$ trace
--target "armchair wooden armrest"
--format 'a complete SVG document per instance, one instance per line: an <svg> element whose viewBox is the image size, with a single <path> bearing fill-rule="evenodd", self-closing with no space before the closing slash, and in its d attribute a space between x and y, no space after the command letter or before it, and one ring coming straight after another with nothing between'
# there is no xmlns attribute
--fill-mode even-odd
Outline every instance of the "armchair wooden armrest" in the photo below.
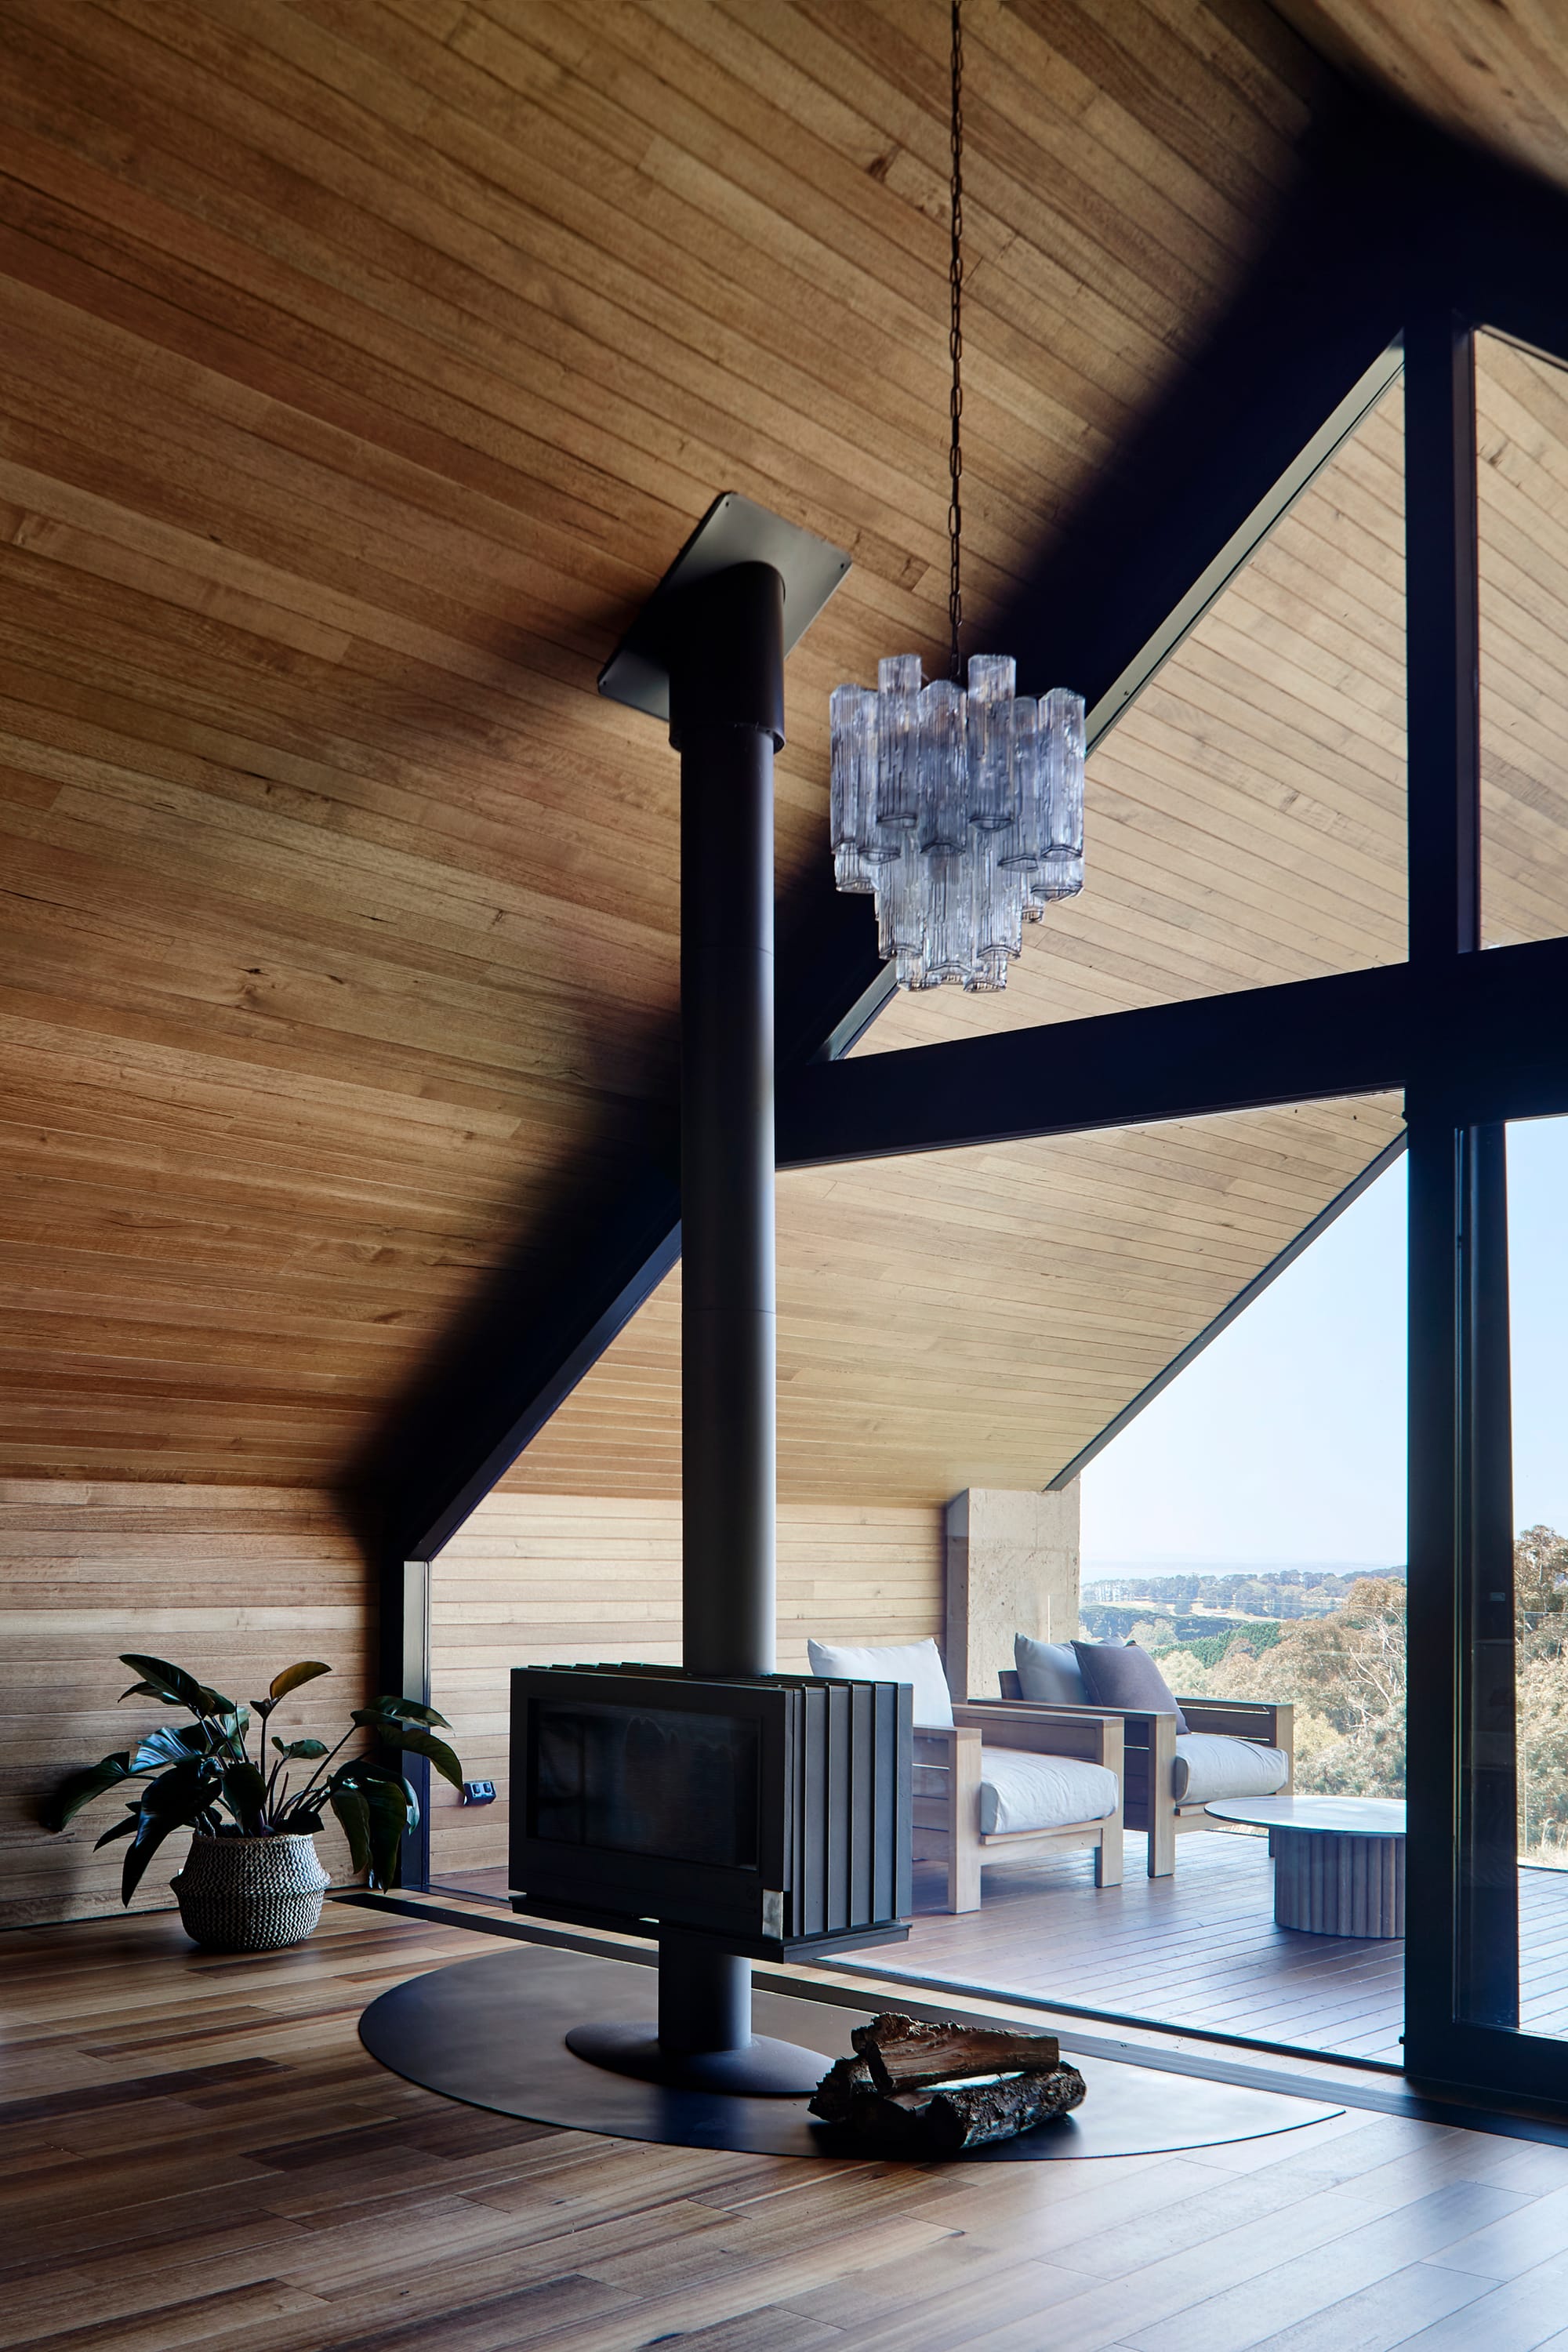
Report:
<svg viewBox="0 0 1568 2352"><path fill-rule="evenodd" d="M1117 1717L1088 1710L957 1704L952 1730L918 1729L914 1736L914 1852L917 1859L943 1861L947 1875L947 1908L956 1913L979 1907L982 1867L984 1860L1033 1860L1064 1849L1089 1845L1095 1852L1096 1883L1100 1886L1120 1884L1122 1873L1123 1807L1122 1724ZM987 1746L1097 1763L1111 1770L1118 1796L1113 1812L1100 1819L1037 1831L981 1832L980 1794L984 1777L982 1739Z"/></svg>
<svg viewBox="0 0 1568 2352"><path fill-rule="evenodd" d="M1180 1699L1179 1703L1192 1732L1217 1733L1247 1739L1284 1751L1290 1767L1290 1776L1285 1784L1288 1791L1293 1780L1293 1703L1207 1698Z"/></svg>
<svg viewBox="0 0 1568 2352"><path fill-rule="evenodd" d="M1177 1701L1192 1729L1216 1732L1259 1740L1270 1745L1279 1744L1274 1735L1283 1723L1287 1728L1293 1711L1292 1704L1245 1699L1183 1696Z"/></svg>
<svg viewBox="0 0 1568 2352"><path fill-rule="evenodd" d="M1095 1702L1041 1701L1025 1698L1020 1692L1018 1675L1015 1670L999 1671L1000 1696L994 1699L971 1699L963 1703L967 1708L986 1710L989 1714L1023 1707L1067 1717L1103 1716L1119 1717L1124 1721L1142 1722L1150 1715L1147 1709L1112 1706ZM959 1703L954 1701L955 1717Z"/></svg>
<svg viewBox="0 0 1568 2352"><path fill-rule="evenodd" d="M1074 1758L1101 1765L1116 1772L1120 1783L1123 1771L1124 1729L1120 1711L1018 1703L1005 1706L993 1702L953 1702L954 1725L977 1730L988 1745Z"/></svg>
<svg viewBox="0 0 1568 2352"><path fill-rule="evenodd" d="M1047 1710L1022 1697L1016 1671L1000 1671L1001 1697L967 1704L964 1717L987 1723L1044 1712L1059 1718L1085 1720L1097 1716L1119 1722L1124 1742L1124 1810L1127 1827L1148 1833L1148 1871L1152 1876L1165 1875L1174 1869L1177 1831L1214 1827L1201 1803L1177 1805L1174 1796L1175 1714L1131 1708L1096 1707L1085 1703L1054 1703ZM1288 1791L1293 1778L1293 1706L1289 1703L1183 1697L1177 1701L1192 1732L1219 1733L1284 1749L1290 1769L1285 1786ZM987 1737L995 1744L1001 1735L988 1728Z"/></svg>
<svg viewBox="0 0 1568 2352"><path fill-rule="evenodd" d="M947 1907L952 1913L978 1909L981 1898L980 1871L979 1792L982 1776L982 1737L980 1728L956 1725L952 1730L917 1729L913 1742L913 1801L914 1853L917 1859L943 1859L947 1868Z"/></svg>

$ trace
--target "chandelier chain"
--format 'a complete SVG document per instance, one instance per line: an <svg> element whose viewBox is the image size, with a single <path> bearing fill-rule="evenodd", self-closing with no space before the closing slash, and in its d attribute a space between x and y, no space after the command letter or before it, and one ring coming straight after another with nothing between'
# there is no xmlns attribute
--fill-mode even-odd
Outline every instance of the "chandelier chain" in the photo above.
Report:
<svg viewBox="0 0 1568 2352"><path fill-rule="evenodd" d="M951 133L950 352L952 371L950 398L949 502L950 575L949 612L951 676L962 684L960 639L963 619L961 575L962 527L963 300L963 70L962 0L952 0Z"/></svg>

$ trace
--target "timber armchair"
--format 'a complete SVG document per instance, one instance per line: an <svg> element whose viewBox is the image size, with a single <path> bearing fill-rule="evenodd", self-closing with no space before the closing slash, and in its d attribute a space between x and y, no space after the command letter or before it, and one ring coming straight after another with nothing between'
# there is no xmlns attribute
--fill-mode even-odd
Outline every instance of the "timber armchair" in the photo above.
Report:
<svg viewBox="0 0 1568 2352"><path fill-rule="evenodd" d="M1293 1706L1285 1702L1178 1697L1165 1689L1152 1661L1141 1654L1164 1694L1163 1705L1110 1706L1089 1691L1085 1673L1098 1663L1092 1654L1121 1644L1043 1644L1020 1635L1016 1644L1016 1669L1000 1674L1001 1700L980 1703L983 1710L1022 1711L1047 1704L1062 1715L1116 1715L1123 1727L1124 1826L1147 1835L1149 1875L1169 1875L1174 1869L1178 1834L1217 1827L1205 1807L1222 1799L1288 1793L1293 1778Z"/></svg>
<svg viewBox="0 0 1568 2352"><path fill-rule="evenodd" d="M909 1682L914 1697L913 1857L943 1864L948 1911L973 1911L981 1906L981 1872L987 1863L1037 1860L1064 1850L1092 1849L1097 1886L1121 1884L1122 1873L1122 1725L1113 1714L1089 1710L952 1703L934 1641L893 1647L849 1647L810 1641L807 1648L814 1675Z"/></svg>
<svg viewBox="0 0 1568 2352"><path fill-rule="evenodd" d="M980 1908L982 1869L995 1863L1037 1861L1063 1851L1093 1850L1097 1887L1122 1883L1122 1726L1110 1714L954 1704L952 1729L916 1730L914 1738L913 1857L945 1866L945 1909L955 1914Z"/></svg>

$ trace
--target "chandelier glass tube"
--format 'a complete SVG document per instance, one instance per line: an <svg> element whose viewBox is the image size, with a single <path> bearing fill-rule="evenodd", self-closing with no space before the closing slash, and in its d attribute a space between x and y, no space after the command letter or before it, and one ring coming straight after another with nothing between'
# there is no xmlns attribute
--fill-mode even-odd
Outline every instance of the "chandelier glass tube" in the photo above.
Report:
<svg viewBox="0 0 1568 2352"><path fill-rule="evenodd" d="M1015 695L1016 666L1009 656L975 656L969 662L967 690L947 678L922 684L920 656L900 655L879 662L878 689L842 685L831 696L831 827L838 889L874 896L882 958L894 960L898 982L910 990L954 982L973 991L1003 988L1008 963L1021 953L1024 923L1040 919L1047 906L1080 891L1083 879L1084 705L1080 696L1058 688L1037 699Z"/></svg>

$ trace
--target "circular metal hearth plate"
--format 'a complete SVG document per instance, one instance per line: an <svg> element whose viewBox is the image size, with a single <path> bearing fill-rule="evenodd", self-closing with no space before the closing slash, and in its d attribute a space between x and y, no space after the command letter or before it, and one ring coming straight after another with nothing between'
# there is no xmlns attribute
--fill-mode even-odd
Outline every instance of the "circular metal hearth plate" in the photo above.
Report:
<svg viewBox="0 0 1568 2352"><path fill-rule="evenodd" d="M566 2033L587 2020L624 2022L651 2033L656 1988L649 1968L544 1948L521 1947L429 1971L380 1996L361 2017L360 2035L370 2054L403 2077L460 2102L538 2123L674 2146L811 2158L866 2157L867 2151L808 2118L805 2099L751 2098L661 2087L595 2065L566 2048ZM1076 2058L1089 2086L1082 2108L1036 2131L954 2159L964 2164L1076 2159L1168 2152L1270 2135L1329 2119L1342 2111L1319 2102L1090 2057ZM822 2052L823 2066L849 2051L849 2032L871 2013L761 1991L753 1997L756 2030Z"/></svg>

